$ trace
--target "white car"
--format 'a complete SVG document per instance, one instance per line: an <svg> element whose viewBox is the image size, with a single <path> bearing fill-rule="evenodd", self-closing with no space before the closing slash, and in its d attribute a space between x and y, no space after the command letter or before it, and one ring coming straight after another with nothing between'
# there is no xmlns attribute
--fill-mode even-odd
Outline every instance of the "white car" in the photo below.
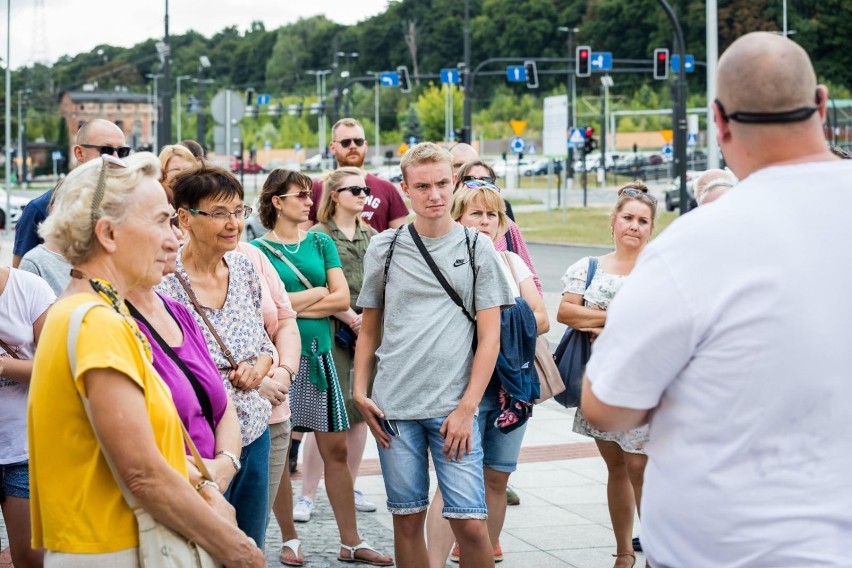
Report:
<svg viewBox="0 0 852 568"><path fill-rule="evenodd" d="M495 176L505 178L507 170L510 172L514 172L519 170L521 175L523 175L524 171L530 168L532 164L531 160L521 159L519 164L517 157L509 157L506 161L499 160L492 164L491 166L495 174Z"/></svg>
<svg viewBox="0 0 852 568"><path fill-rule="evenodd" d="M29 203L30 199L12 195L10 201L11 209L7 211L7 194L5 190L0 189L0 227L7 230L16 225L22 213L25 206ZM11 224L7 227L7 219L11 220Z"/></svg>

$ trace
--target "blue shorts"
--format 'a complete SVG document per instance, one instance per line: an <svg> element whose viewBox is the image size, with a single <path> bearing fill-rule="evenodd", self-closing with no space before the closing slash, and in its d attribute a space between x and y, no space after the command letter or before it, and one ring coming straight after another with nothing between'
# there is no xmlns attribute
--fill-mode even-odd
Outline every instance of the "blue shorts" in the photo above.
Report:
<svg viewBox="0 0 852 568"><path fill-rule="evenodd" d="M5 495L26 499L30 499L28 461L10 464L0 465L0 502L4 501Z"/></svg>
<svg viewBox="0 0 852 568"><path fill-rule="evenodd" d="M499 404L496 400L492 401L484 398L480 405L477 419L482 438L482 445L484 456L483 461L484 467L503 473L511 473L516 470L520 450L528 422L508 433L502 432L493 424L501 412Z"/></svg>
<svg viewBox="0 0 852 568"><path fill-rule="evenodd" d="M428 455L430 452L444 501L442 512L443 518L456 519L487 519L487 510L485 500L481 438L476 419L472 425L472 450L459 461L451 461L441 453L444 441L440 433L440 428L446 417L417 420L395 420L400 435L391 437L389 449L379 447L379 455L387 497L387 507L392 514L399 515L415 514L427 510L429 502L429 471Z"/></svg>

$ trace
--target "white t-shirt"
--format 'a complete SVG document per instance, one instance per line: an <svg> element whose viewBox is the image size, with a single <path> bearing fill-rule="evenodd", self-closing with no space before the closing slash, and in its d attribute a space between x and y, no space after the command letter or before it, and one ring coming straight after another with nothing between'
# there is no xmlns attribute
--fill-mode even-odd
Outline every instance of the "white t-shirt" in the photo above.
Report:
<svg viewBox="0 0 852 568"><path fill-rule="evenodd" d="M55 296L47 283L41 278L31 273L11 268L6 287L0 294L0 338L14 350L19 358L29 360L33 358L35 350L33 331L33 324L55 300ZM27 421L27 401L28 385L16 382L0 376L0 441L0 464L10 464L25 461L28 455L26 427ZM0 347L0 359L12 357Z"/></svg>
<svg viewBox="0 0 852 568"><path fill-rule="evenodd" d="M531 271L520 257L514 252L505 251L497 253L500 257L503 273L515 297L520 297L520 291L519 284L532 276ZM512 264L511 268L505 262L506 256Z"/></svg>
<svg viewBox="0 0 852 568"><path fill-rule="evenodd" d="M609 309L606 328L595 344L587 371L595 395L606 404L637 409L653 409L642 505L642 543L654 568L849 566L852 537L852 425L852 264L849 205L852 194L852 162L839 161L767 168L748 177L722 198L679 219L647 248Z"/></svg>

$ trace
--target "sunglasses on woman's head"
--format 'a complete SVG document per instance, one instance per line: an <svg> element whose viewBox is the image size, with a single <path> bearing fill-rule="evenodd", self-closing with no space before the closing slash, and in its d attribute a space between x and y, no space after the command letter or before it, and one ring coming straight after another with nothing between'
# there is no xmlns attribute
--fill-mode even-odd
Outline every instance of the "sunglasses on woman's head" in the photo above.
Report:
<svg viewBox="0 0 852 568"><path fill-rule="evenodd" d="M343 139L336 142L344 148L349 148L353 142L357 147L362 147L365 142L365 138L350 138L348 139Z"/></svg>
<svg viewBox="0 0 852 568"><path fill-rule="evenodd" d="M489 176L484 176L478 177L470 175L465 175L459 180L463 183L469 181L480 181L491 184L495 184L495 179Z"/></svg>
<svg viewBox="0 0 852 568"><path fill-rule="evenodd" d="M369 187L354 186L351 186L338 189L337 192L338 193L345 191L351 191L352 195L357 197L363 192L367 196L371 195L371 191Z"/></svg>
<svg viewBox="0 0 852 568"><path fill-rule="evenodd" d="M472 189L485 188L496 192L501 194L501 188L490 182L485 181L481 179L476 179L464 180L463 178L462 184L464 187Z"/></svg>
<svg viewBox="0 0 852 568"><path fill-rule="evenodd" d="M626 188L621 191L621 194L629 197L638 198L644 198L651 203L656 203L657 199L652 195L633 188Z"/></svg>

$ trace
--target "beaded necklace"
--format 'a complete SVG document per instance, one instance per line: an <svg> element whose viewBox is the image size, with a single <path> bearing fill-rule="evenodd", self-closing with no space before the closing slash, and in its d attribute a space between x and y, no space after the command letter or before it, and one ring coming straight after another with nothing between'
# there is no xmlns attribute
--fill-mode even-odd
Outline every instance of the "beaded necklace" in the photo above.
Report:
<svg viewBox="0 0 852 568"><path fill-rule="evenodd" d="M149 363L153 361L152 349L148 340L140 330L125 304L119 297L118 293L109 281L101 278L89 278L88 280L94 291L108 303L113 308L115 312L121 316L131 329L142 346L145 355ZM87 278L82 272L76 269L71 269L70 274L73 278L82 279Z"/></svg>

